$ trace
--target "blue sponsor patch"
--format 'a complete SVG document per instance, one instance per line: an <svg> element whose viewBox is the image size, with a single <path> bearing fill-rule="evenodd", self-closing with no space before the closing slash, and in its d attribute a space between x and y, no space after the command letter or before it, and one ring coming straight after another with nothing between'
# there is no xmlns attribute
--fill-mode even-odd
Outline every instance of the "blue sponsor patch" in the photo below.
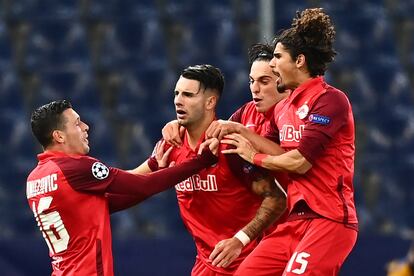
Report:
<svg viewBox="0 0 414 276"><path fill-rule="evenodd" d="M326 125L330 123L330 118L328 117L316 114L311 114L309 117L309 121L314 123Z"/></svg>

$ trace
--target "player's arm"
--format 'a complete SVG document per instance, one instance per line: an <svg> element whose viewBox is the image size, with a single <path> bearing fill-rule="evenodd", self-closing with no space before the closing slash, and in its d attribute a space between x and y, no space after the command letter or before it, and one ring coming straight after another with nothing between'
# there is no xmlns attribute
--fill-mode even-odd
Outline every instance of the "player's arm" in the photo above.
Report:
<svg viewBox="0 0 414 276"><path fill-rule="evenodd" d="M220 142L235 146L235 148L228 149L222 152L228 154L233 153L237 153L244 159L249 162L270 170L281 170L300 174L304 174L312 167L312 163L322 155L326 146L348 120L349 103L345 95L334 91L322 95L315 104L310 113L313 119L309 119L306 121L302 136L297 149L279 155L261 154L257 147L240 134L233 134L226 136L226 139ZM318 120L314 118L322 118L325 120Z"/></svg>
<svg viewBox="0 0 414 276"><path fill-rule="evenodd" d="M139 166L134 169L126 171L135 175L140 174L146 174L155 171L162 168L166 168L168 165L168 158L173 148L174 147L170 147L166 150L165 151L166 145L166 141L162 139L158 142L157 143L150 158L148 159Z"/></svg>
<svg viewBox="0 0 414 276"><path fill-rule="evenodd" d="M169 188L173 186L177 183L186 179L197 172L216 163L218 159L215 154L217 154L218 140L216 139L212 139L204 142L200 147L200 150L198 156L182 163L176 166L157 171L146 175L134 175L121 170L119 170L114 180L107 188L106 192L117 194L127 194L134 193L138 198L143 197L144 199Z"/></svg>
<svg viewBox="0 0 414 276"><path fill-rule="evenodd" d="M142 174L146 174L167 167L168 158L171 151L172 151L173 147L170 147L164 152L165 142L166 141L162 140L156 143L153 153L150 158L138 167L132 170L127 171L127 172L138 175ZM111 213L117 212L122 210L127 209L139 203L145 199L140 196L120 194L106 193L105 196L108 200L109 209Z"/></svg>
<svg viewBox="0 0 414 276"><path fill-rule="evenodd" d="M176 166L145 175L134 175L125 171L115 168L108 168L97 160L89 157L84 157L76 162L62 162L62 164L58 164L61 168L69 184L77 191L103 195L107 193L118 195L131 195L135 196L138 202L167 189L184 180L200 170L210 166L217 162L217 153L218 139L205 141L200 147L199 155Z"/></svg>
<svg viewBox="0 0 414 276"><path fill-rule="evenodd" d="M259 178L252 182L252 190L257 194L263 197L263 200L254 218L244 227L231 238L218 242L210 256L210 260L212 260L212 265L219 267L227 267L240 255L242 248L262 234L264 230L277 220L276 219L282 215L286 208L286 197L285 195L274 182L273 177L263 175L263 178Z"/></svg>
<svg viewBox="0 0 414 276"><path fill-rule="evenodd" d="M118 194L109 193L105 193L105 197L107 198L108 202L109 210L111 214L120 211L124 210L136 205L145 199L145 198L132 195Z"/></svg>
<svg viewBox="0 0 414 276"><path fill-rule="evenodd" d="M269 170L278 170L301 174L305 173L313 166L297 149L286 152L280 155L276 155L264 154L258 152L248 140L239 134L226 135L226 139L220 142L223 143L235 146L235 148L227 149L221 152L228 154L238 153L243 159L251 163Z"/></svg>

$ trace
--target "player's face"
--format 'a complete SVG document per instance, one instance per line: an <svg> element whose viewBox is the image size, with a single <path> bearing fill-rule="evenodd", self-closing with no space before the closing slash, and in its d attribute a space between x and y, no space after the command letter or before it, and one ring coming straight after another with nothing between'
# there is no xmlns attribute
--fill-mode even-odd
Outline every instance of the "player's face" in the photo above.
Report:
<svg viewBox="0 0 414 276"><path fill-rule="evenodd" d="M291 56L280 42L276 45L274 52L274 58L270 61L269 65L272 69L273 73L278 77L278 91L282 91L286 89L295 89L298 85L297 77L298 69L294 60L292 60Z"/></svg>
<svg viewBox="0 0 414 276"><path fill-rule="evenodd" d="M179 124L187 128L194 126L198 124L203 120L205 112L206 97L206 93L200 87L200 82L196 80L187 79L181 76L176 84L174 95L175 93L174 101L177 117Z"/></svg>
<svg viewBox="0 0 414 276"><path fill-rule="evenodd" d="M80 116L71 108L65 110L62 114L65 118L64 128L62 131L64 139L64 147L66 152L70 154L77 154L84 155L89 152L88 132L89 128L87 124L80 120Z"/></svg>
<svg viewBox="0 0 414 276"><path fill-rule="evenodd" d="M279 93L277 90L277 79L276 75L272 72L272 68L269 66L269 62L263 60L261 61L256 61L252 64L249 76L250 85L250 89L252 94L252 98L255 104L257 112L266 113L269 109L285 97L286 94Z"/></svg>

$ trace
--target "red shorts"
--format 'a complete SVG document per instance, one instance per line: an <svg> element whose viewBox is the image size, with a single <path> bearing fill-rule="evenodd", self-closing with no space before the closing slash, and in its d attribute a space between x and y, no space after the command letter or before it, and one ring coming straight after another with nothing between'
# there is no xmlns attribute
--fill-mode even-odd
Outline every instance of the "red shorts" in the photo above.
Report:
<svg viewBox="0 0 414 276"><path fill-rule="evenodd" d="M213 269L202 261L201 261L199 256L196 256L196 260L192 270L191 272L191 276L226 276L233 275L234 271L224 271L222 272L213 270ZM220 269L222 270L224 270L225 269ZM219 268L217 268L218 269L219 271Z"/></svg>
<svg viewBox="0 0 414 276"><path fill-rule="evenodd" d="M338 275L340 268L355 244L357 236L357 231L339 223L323 218L313 218L285 222L277 227L275 231L264 238L259 244L247 257L239 267L235 274L239 276L243 275L247 276L280 275L322 275L327 276L334 275Z"/></svg>

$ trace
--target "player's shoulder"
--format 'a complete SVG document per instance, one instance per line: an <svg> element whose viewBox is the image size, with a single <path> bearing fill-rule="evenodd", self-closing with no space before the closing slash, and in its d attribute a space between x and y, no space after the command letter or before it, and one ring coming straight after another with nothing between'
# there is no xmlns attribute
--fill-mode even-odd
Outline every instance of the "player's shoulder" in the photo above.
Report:
<svg viewBox="0 0 414 276"><path fill-rule="evenodd" d="M53 160L59 168L63 171L74 173L78 172L82 173L86 170L90 171L93 166L97 166L101 165L106 167L99 159L86 155L71 155L56 159Z"/></svg>
<svg viewBox="0 0 414 276"><path fill-rule="evenodd" d="M348 97L345 92L342 91L332 86L328 85L326 85L326 89L325 89L324 93L321 94L317 101L330 104L330 103L336 105L334 106L339 106L343 105L346 106L350 104L349 98Z"/></svg>

